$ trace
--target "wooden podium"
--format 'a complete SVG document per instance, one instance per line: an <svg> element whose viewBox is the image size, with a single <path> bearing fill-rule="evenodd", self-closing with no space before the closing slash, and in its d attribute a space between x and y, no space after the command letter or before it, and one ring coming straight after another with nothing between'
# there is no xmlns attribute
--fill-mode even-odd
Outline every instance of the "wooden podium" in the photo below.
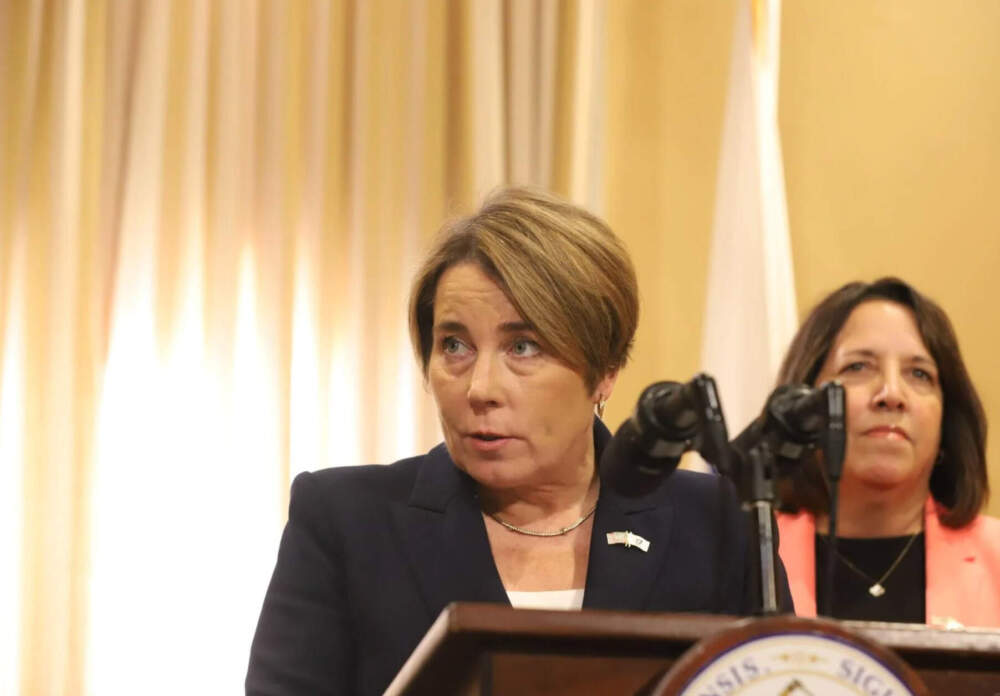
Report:
<svg viewBox="0 0 1000 696"><path fill-rule="evenodd" d="M576 611L518 610L497 604L454 603L443 611L387 690L386 694L493 694L652 694L667 671L696 644L727 631L734 635L754 621L714 615L641 613L592 610ZM884 649L890 662L904 663L926 684L925 694L1000 694L1000 630L942 630L921 625L859 622L836 622L838 633L857 636ZM790 617L779 619L798 625L811 623L807 620Z"/></svg>

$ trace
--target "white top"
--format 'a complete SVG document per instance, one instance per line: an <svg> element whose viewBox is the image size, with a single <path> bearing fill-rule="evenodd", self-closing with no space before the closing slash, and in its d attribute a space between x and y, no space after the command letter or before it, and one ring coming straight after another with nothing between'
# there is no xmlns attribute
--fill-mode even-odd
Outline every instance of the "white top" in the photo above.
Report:
<svg viewBox="0 0 1000 696"><path fill-rule="evenodd" d="M579 589L524 592L506 591L512 606L516 608L545 609L574 610L581 609L584 595L584 587Z"/></svg>

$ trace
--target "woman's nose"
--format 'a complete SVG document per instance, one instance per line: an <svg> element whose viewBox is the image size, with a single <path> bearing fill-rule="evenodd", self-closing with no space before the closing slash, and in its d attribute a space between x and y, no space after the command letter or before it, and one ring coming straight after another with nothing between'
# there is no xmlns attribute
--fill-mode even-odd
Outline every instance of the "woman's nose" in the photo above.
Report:
<svg viewBox="0 0 1000 696"><path fill-rule="evenodd" d="M490 355L479 354L472 369L468 390L468 399L474 409L479 409L499 405L501 392L498 380L498 368Z"/></svg>
<svg viewBox="0 0 1000 696"><path fill-rule="evenodd" d="M892 369L881 372L879 384L873 398L874 405L878 408L893 410L904 410L906 406L906 398L900 374Z"/></svg>

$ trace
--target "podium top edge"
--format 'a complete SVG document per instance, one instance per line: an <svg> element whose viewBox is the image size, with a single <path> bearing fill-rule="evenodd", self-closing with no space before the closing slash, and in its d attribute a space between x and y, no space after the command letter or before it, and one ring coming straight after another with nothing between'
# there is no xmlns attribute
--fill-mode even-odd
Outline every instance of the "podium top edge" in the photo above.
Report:
<svg viewBox="0 0 1000 696"><path fill-rule="evenodd" d="M435 628L443 619L442 631L535 637L571 636L581 639L605 640L614 639L692 641L728 628L736 627L762 618L712 614L644 612L591 609L575 610L515 609L506 605L487 603L457 602L448 605L435 623ZM826 618L808 619L788 614L779 616L798 626L807 626L809 622L833 624L862 635L890 648L902 650L970 650L980 653L995 653L1000 657L1000 629L973 627L949 629L921 624L835 620Z"/></svg>

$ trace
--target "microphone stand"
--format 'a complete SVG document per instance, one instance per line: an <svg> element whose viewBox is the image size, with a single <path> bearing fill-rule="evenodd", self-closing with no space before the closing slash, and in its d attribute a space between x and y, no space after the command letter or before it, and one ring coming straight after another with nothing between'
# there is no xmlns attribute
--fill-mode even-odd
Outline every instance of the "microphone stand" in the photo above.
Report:
<svg viewBox="0 0 1000 696"><path fill-rule="evenodd" d="M829 552L825 568L826 580L826 591L822 611L823 615L832 618L835 592L834 578L837 553L837 528L838 520L839 488L846 451L846 416L845 391L842 385L837 381L826 384L827 406L826 428L822 442L826 472L830 488L830 502L828 522Z"/></svg>
<svg viewBox="0 0 1000 696"><path fill-rule="evenodd" d="M773 510L775 498L775 456L763 441L748 452L741 476L743 480L740 487L744 500L744 509L747 513L751 537L751 547L759 550L752 561L755 571L751 576L752 590L759 599L759 611L764 616L778 614L777 582L776 577L777 557L774 539L774 523Z"/></svg>
<svg viewBox="0 0 1000 696"><path fill-rule="evenodd" d="M715 380L707 374L699 374L686 385L665 382L652 385L644 391L637 405L635 416L623 425L602 457L601 476L628 495L637 495L654 486L660 478L672 471L683 452L695 448L721 475L735 482L749 524L752 547L759 550L752 560L754 569L750 579L754 595L759 597L759 613L771 616L779 612L776 573L778 564L775 540L774 508L779 461L797 461L810 441L795 436L797 426L785 424L794 433L769 443L762 425L749 427L737 440L747 435L760 439L747 449L730 444ZM845 436L844 390L840 383L830 383L823 388L825 396L822 412L825 431L821 441L831 479L838 481L844 454ZM618 441L617 456L605 462ZM803 438L815 436L815 429L809 428ZM678 390L685 390L686 398L677 400ZM641 460L634 467L629 460L635 456ZM835 531L835 512L830 524Z"/></svg>
<svg viewBox="0 0 1000 696"><path fill-rule="evenodd" d="M737 464L735 474L744 509L748 516L752 548L759 549L753 560L754 571L751 577L754 594L760 598L759 608L761 615L778 614L777 583L776 579L777 557L775 541L773 508L776 498L775 482L778 475L776 456L765 438L750 448L743 457L735 456L731 459ZM826 570L828 589L824 606L827 616L832 615L833 593L832 579L833 569L833 557L836 552L836 514L837 494L846 447L845 408L845 395L843 386L838 382L832 382L824 386L825 398L824 429L820 441L828 476L832 487L832 500L830 521L831 551Z"/></svg>

